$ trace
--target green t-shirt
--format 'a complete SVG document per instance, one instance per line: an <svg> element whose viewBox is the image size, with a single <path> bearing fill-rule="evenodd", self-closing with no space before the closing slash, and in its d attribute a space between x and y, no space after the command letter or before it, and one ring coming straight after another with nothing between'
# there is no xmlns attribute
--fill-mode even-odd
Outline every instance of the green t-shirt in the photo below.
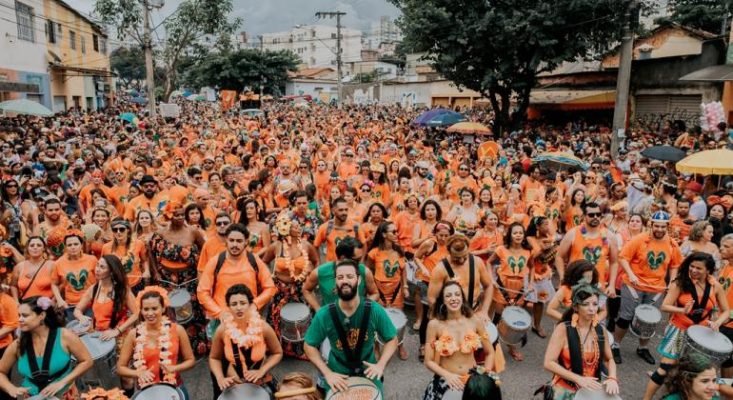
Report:
<svg viewBox="0 0 733 400"><path fill-rule="evenodd" d="M338 332L334 326L328 306L323 306L315 315L306 333L305 342L312 347L319 348L324 340L329 340L331 344L331 350L327 364L332 371L347 375L351 373L350 369L339 360L347 361L347 357L340 343ZM374 349L374 345L377 334L385 342L393 339L397 334L396 329L383 307L372 301L371 312L368 329L361 352L360 359L370 363L377 363ZM344 313L337 307L338 317L350 343L349 348L354 349L359 336L364 310L365 301L362 300L354 314L349 318L347 323ZM382 390L381 381L375 379L374 383Z"/></svg>
<svg viewBox="0 0 733 400"><path fill-rule="evenodd" d="M317 268L319 290L322 298L322 307L337 301L338 297L335 286L335 273L334 268L335 262L326 262ZM359 274L362 278L359 284L358 291L359 296L363 299L366 295L366 287L365 283L366 267L360 263L359 266Z"/></svg>
<svg viewBox="0 0 733 400"><path fill-rule="evenodd" d="M664 399L661 400L682 400L682 399L681 395L677 393L672 393L674 394L670 394L662 398ZM714 395L712 399L713 400L718 400L722 399L717 395Z"/></svg>

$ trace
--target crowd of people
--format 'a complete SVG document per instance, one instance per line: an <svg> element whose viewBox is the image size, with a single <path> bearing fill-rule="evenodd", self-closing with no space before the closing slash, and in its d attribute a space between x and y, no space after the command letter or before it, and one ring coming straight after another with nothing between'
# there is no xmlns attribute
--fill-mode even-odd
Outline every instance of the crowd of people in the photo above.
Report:
<svg viewBox="0 0 733 400"><path fill-rule="evenodd" d="M538 391L545 399L570 400L580 391L624 392L617 374L624 357L620 345L629 329L638 337L637 357L656 367L642 397L651 400L658 392L671 399L733 398L731 386L717 385L718 365L722 378L733 378L733 359L695 346L692 327L700 326L733 340L729 306L733 296L733 181L721 176L696 177L675 172L674 165L642 157L639 151L654 144L675 144L690 152L727 145L728 135L691 129L657 135L631 130L616 158L610 156L610 130L577 123L559 128L532 125L495 139L495 152L480 152L481 137L475 141L426 130L410 123L422 111L393 106L268 105L263 116L247 116L206 103L183 102L180 119L151 119L141 110L120 109L40 118L20 116L0 119L0 237L0 400L40 394L65 399L122 399L160 385L170 385L184 398L190 398L180 374L207 358L214 400L245 386L263 398L315 400L328 393L356 390L383 392L385 366L392 358L418 357L432 377L422 399L502 399L501 377L508 360L523 362L522 345L528 340L547 339L544 367L554 378ZM85 379L99 361L88 344L112 342L116 363L101 373L116 374L117 387L96 387ZM320 373L315 377L295 370L279 379L271 372L286 357L310 361ZM590 167L533 162L534 157L546 151L573 153ZM419 333L420 348L410 350L402 339L409 328ZM657 349L648 347L655 328L664 333ZM490 112L469 111L470 119L489 122ZM416 319L408 321L404 307L414 307ZM129 121L119 117L130 110L139 118ZM548 319L556 323L550 333L541 326Z"/></svg>

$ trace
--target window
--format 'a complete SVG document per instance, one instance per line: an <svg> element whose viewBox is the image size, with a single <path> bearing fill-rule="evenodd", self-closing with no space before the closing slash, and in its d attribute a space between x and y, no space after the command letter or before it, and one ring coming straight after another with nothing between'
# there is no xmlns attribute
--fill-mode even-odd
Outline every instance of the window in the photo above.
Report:
<svg viewBox="0 0 733 400"><path fill-rule="evenodd" d="M70 30L69 32L70 46L72 50L76 50L77 49L76 42L76 34L75 32Z"/></svg>
<svg viewBox="0 0 733 400"><path fill-rule="evenodd" d="M61 44L62 36L62 27L60 23L55 23L56 29L56 36L59 44L60 42Z"/></svg>
<svg viewBox="0 0 733 400"><path fill-rule="evenodd" d="M99 52L99 37L95 34L93 34L93 47L94 51Z"/></svg>
<svg viewBox="0 0 733 400"><path fill-rule="evenodd" d="M85 38L86 37L82 36L80 37L81 49L82 54L86 54L86 43Z"/></svg>
<svg viewBox="0 0 733 400"><path fill-rule="evenodd" d="M331 33L331 39L336 39L337 37L336 33Z"/></svg>
<svg viewBox="0 0 733 400"><path fill-rule="evenodd" d="M18 39L34 42L35 41L34 30L34 21L33 8L25 4L16 1L16 16L18 31Z"/></svg>
<svg viewBox="0 0 733 400"><path fill-rule="evenodd" d="M48 42L51 43L56 43L56 35L55 24L52 20L48 20L46 25L46 32L48 36Z"/></svg>
<svg viewBox="0 0 733 400"><path fill-rule="evenodd" d="M100 48L100 53L107 55L107 39L103 38L100 38L99 46Z"/></svg>

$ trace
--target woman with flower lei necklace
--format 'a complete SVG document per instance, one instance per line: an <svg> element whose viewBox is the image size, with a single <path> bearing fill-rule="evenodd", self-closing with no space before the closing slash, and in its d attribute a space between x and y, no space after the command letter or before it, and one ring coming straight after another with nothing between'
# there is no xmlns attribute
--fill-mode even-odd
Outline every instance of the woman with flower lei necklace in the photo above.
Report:
<svg viewBox="0 0 733 400"><path fill-rule="evenodd" d="M460 284L456 281L448 281L443 286L431 310L431 319L427 327L427 345L425 349L425 366L435 374L426 389L422 400L441 400L449 389L463 391L471 376L487 374L498 384L499 380L498 375L490 371L494 371L494 350L483 322L478 318L474 317L471 309L465 299L465 295ZM474 353L482 347L486 356L482 365L477 365Z"/></svg>
<svg viewBox="0 0 733 400"><path fill-rule="evenodd" d="M189 397L179 374L194 367L195 359L187 333L183 327L169 320L165 312L168 306L167 290L157 286L148 286L137 294L136 302L140 310L141 322L126 335L119 357L117 372L122 377L136 379L137 386L142 389L147 386L160 383L167 383L181 388L187 398Z"/></svg>
<svg viewBox="0 0 733 400"><path fill-rule="evenodd" d="M278 290L269 306L268 323L272 325L278 337L281 337L280 318L280 312L283 306L291 302L306 303L303 297L302 290L303 283L315 266L319 265L319 257L316 249L309 243L301 238L302 234L301 227L297 219L292 219L288 213L281 213L278 217L276 223L276 233L278 240L271 244L265 251L262 257L263 262L269 264L274 259L274 281ZM306 361L301 342L296 344L287 342L284 346L285 355L295 357Z"/></svg>
<svg viewBox="0 0 733 400"><path fill-rule="evenodd" d="M219 389L223 390L234 385L247 382L259 385L274 394L277 384L269 372L282 360L282 349L278 337L272 327L262 320L253 303L254 298L251 292L245 285L237 284L227 289L226 300L231 318L222 323L224 329L218 329L213 337L209 361L209 366L217 382ZM214 393L214 399L219 394Z"/></svg>

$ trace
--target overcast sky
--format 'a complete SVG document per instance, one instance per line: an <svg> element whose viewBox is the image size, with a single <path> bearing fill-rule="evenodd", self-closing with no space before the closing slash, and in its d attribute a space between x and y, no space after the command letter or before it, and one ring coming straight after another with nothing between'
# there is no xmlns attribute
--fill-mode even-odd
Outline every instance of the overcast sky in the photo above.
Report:
<svg viewBox="0 0 733 400"><path fill-rule="evenodd" d="M342 11L348 13L343 19L344 26L365 31L369 31L371 22L377 22L380 16L385 15L394 18L400 14L397 9L385 0L234 0L234 8L233 17L239 17L245 20L241 29L247 31L251 37L264 33L290 30L294 25L305 25L318 23L325 24L336 24L328 20L318 22L315 18L315 11ZM153 12L153 22L158 21L174 11L180 2L179 0L166 0L164 8ZM70 4L81 11L88 13L93 9L94 0L65 0Z"/></svg>

